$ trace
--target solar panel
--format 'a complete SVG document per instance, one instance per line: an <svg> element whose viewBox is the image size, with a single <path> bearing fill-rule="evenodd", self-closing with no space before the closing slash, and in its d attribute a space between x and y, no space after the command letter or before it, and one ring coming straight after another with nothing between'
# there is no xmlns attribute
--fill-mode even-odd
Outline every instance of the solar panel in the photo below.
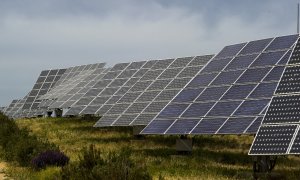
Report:
<svg viewBox="0 0 300 180"><path fill-rule="evenodd" d="M99 123L95 125L96 127L109 126L147 125L149 121L155 117L178 93L198 72L203 66L212 56L189 57L179 58L175 59L159 60L155 63L151 69L144 74L127 93L125 93L119 101L111 109L117 108L121 103L129 103L128 109L118 113L120 115L115 119L110 118L111 122L110 125L105 118L106 123L103 124ZM115 113L109 110L103 117L107 116L110 117ZM169 111L168 113L174 113L180 108L173 107L174 109ZM100 118L99 122L103 120Z"/></svg>
<svg viewBox="0 0 300 180"><path fill-rule="evenodd" d="M299 133L300 123L299 119L300 115L299 112L300 108L299 107L300 98L299 91L300 93L299 72L300 66L298 66L299 52L299 48L300 46L298 41L292 53L291 57L288 62L288 66L286 67L281 78L278 86L273 96L268 109L264 118L263 119L260 127L256 137L253 142L252 146L249 152L250 155L275 155L296 154L300 154L299 143ZM280 44L286 44L290 42L287 41ZM291 35L288 39L292 39Z"/></svg>
<svg viewBox="0 0 300 180"><path fill-rule="evenodd" d="M262 115L261 117L257 117L249 126L245 132L247 135L247 133L251 134L255 134L258 130L260 126L263 119Z"/></svg>
<svg viewBox="0 0 300 180"><path fill-rule="evenodd" d="M248 43L247 44L240 53L241 54L248 54L259 53L263 51L266 47L273 39L274 38L267 38L269 39L264 39L255 41L251 41Z"/></svg>
<svg viewBox="0 0 300 180"><path fill-rule="evenodd" d="M254 121L255 117L239 117L237 118L229 118L222 126L218 131L217 133L220 134L243 134L243 133L248 126Z"/></svg>
<svg viewBox="0 0 300 180"><path fill-rule="evenodd" d="M8 116L11 117L12 117L12 112L13 112L15 107L20 100L18 99L14 100L12 100L12 101L9 105L5 110L3 113Z"/></svg>
<svg viewBox="0 0 300 180"><path fill-rule="evenodd" d="M295 132L297 128L297 125L273 125L267 126L269 125L265 126L261 126L258 132L250 150L249 154L259 154L257 155L266 154L270 155L273 154L286 154L293 137Z"/></svg>
<svg viewBox="0 0 300 180"><path fill-rule="evenodd" d="M242 48L246 45L246 43L242 43L240 44L230 45L225 47L221 50L219 54L216 55L215 59L219 59L223 58L232 57L238 54Z"/></svg>
<svg viewBox="0 0 300 180"><path fill-rule="evenodd" d="M257 59L258 54L250 54L252 55L240 56L236 57L226 66L225 71L227 70L244 69L248 67L254 60L256 57Z"/></svg>
<svg viewBox="0 0 300 180"><path fill-rule="evenodd" d="M77 106L80 106L80 101L85 98L89 98L89 100L84 104L85 108L81 111L76 114L98 114L102 115L103 113L110 112L114 114L118 112L124 111L126 109L121 109L117 110L116 108L111 108L113 104L120 100L124 103L132 102L140 94L135 94L133 93L127 96L122 98L122 97L137 81L141 75L146 73L148 69L142 68L147 65L147 66L151 65L152 61L147 62L145 61L141 61L139 62L125 63L121 63L117 64L109 70L108 70L104 76L100 79L87 91L82 98L73 105L70 109ZM67 111L64 115L73 115ZM95 107L98 106L98 109Z"/></svg>
<svg viewBox="0 0 300 180"><path fill-rule="evenodd" d="M39 99L43 101L42 107L40 104L40 108L48 108L52 109L61 108L66 108L70 107L82 97L85 93L89 91L91 87L96 83L96 79L101 79L105 73L106 69L104 69L105 63L98 63L96 64L92 64L72 67L68 68L55 85L51 90L41 97ZM89 99L84 100L80 101L80 108L77 108L71 111L76 115L78 110L82 108L82 107ZM48 100L52 103L47 103Z"/></svg>
<svg viewBox="0 0 300 180"><path fill-rule="evenodd" d="M195 126L199 121L200 120L192 119L188 119L184 120L179 120L175 121L175 122L171 127L171 128L166 131L166 134L189 134L189 133Z"/></svg>
<svg viewBox="0 0 300 180"><path fill-rule="evenodd" d="M291 54L291 52L298 37L296 34L291 36L285 36L254 41L227 46L206 65L174 99L162 110L158 116L154 117L147 127L140 133L145 134L234 134L250 134L256 132L262 120L261 119L266 113L265 109L269 106L272 97L283 73ZM159 133L150 130L159 125L158 120L167 120L177 122L178 120L184 129L186 127L181 124L187 123L188 130L181 130L177 123L172 123L169 127L161 128ZM289 86L282 85L283 89ZM190 127L193 123L194 127Z"/></svg>
<svg viewBox="0 0 300 180"><path fill-rule="evenodd" d="M193 130L192 129L191 134L215 134L218 130L224 123L226 120L226 118L214 118L210 119L204 118L206 119L202 119L199 124L195 126Z"/></svg>
<svg viewBox="0 0 300 180"><path fill-rule="evenodd" d="M28 94L28 95L18 102L18 104L15 108L13 113L10 114L15 118L24 117L33 117L37 115L42 115L40 110L39 105L41 102L40 97L50 91L53 86L57 84L57 83L64 73L65 73L66 69L56 69L52 70L45 70L41 72L36 82L33 87L33 88ZM40 113L37 113L38 109Z"/></svg>

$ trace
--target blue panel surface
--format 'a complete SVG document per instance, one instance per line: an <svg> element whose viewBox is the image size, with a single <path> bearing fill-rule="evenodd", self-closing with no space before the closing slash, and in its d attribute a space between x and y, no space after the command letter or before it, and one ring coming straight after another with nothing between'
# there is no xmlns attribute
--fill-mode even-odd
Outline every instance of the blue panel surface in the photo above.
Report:
<svg viewBox="0 0 300 180"><path fill-rule="evenodd" d="M224 70L227 71L227 70L244 69L248 67L255 59L258 55L259 54L251 54L253 55L239 56L234 58L228 65Z"/></svg>
<svg viewBox="0 0 300 180"><path fill-rule="evenodd" d="M169 129L166 133L167 134L189 134L190 131L196 126L199 121L200 120L194 119L180 119L182 120L177 120Z"/></svg>
<svg viewBox="0 0 300 180"><path fill-rule="evenodd" d="M261 68L251 69L247 69L243 75L237 80L237 83L243 83L256 82L260 82L263 78L268 73L271 68L269 67L265 68Z"/></svg>
<svg viewBox="0 0 300 180"><path fill-rule="evenodd" d="M215 103L195 103L193 104L187 109L183 115L183 117L200 117L205 115L210 109L214 104Z"/></svg>
<svg viewBox="0 0 300 180"><path fill-rule="evenodd" d="M257 85L255 84L249 84L245 85L235 85L230 88L222 98L221 100L236 99L242 99L246 98L249 94L254 88Z"/></svg>
<svg viewBox="0 0 300 180"><path fill-rule="evenodd" d="M154 120L140 133L143 134L163 134L171 125L175 120Z"/></svg>
<svg viewBox="0 0 300 180"><path fill-rule="evenodd" d="M296 33L295 35L283 36L275 38L272 42L267 48L266 50L268 51L270 50L274 50L290 48L296 41L298 37L298 36Z"/></svg>
<svg viewBox="0 0 300 180"><path fill-rule="evenodd" d="M243 134L243 133L250 124L254 121L255 117L243 117L239 118L229 118L226 122L218 132L218 134Z"/></svg>
<svg viewBox="0 0 300 180"><path fill-rule="evenodd" d="M201 72L202 73L206 72L207 73L214 72L218 72L222 70L231 60L233 58L225 58L227 59L216 60L210 61Z"/></svg>
<svg viewBox="0 0 300 180"><path fill-rule="evenodd" d="M214 118L212 119L202 119L202 120L195 128L191 133L192 134L215 134L217 131L222 125L226 120L226 118Z"/></svg>
<svg viewBox="0 0 300 180"><path fill-rule="evenodd" d="M290 58L292 52L290 49L284 56L277 64L280 65L286 65L288 61Z"/></svg>
<svg viewBox="0 0 300 180"><path fill-rule="evenodd" d="M211 101L211 100L215 101L220 99L221 97L226 91L230 86L223 86L219 87L210 87L206 88L204 92L195 100L200 102L205 101Z"/></svg>
<svg viewBox="0 0 300 180"><path fill-rule="evenodd" d="M263 99L259 100L248 100L243 102L243 103L234 114L235 115L256 115L260 114L260 112L264 110L264 109L268 104L270 101L270 99Z"/></svg>
<svg viewBox="0 0 300 180"><path fill-rule="evenodd" d="M262 83L257 86L254 91L250 94L249 98L269 98L267 97L271 98L274 93L277 86L277 82L272 82L274 83Z"/></svg>
<svg viewBox="0 0 300 180"><path fill-rule="evenodd" d="M203 90L203 88L199 88L201 89L185 89L180 92L173 101L174 102L190 102L194 100L195 100L195 99Z"/></svg>
<svg viewBox="0 0 300 180"><path fill-rule="evenodd" d="M240 53L241 54L247 54L258 53L264 50L269 43L274 39L272 38L267 38L269 39L264 39L260 40L252 41L247 44Z"/></svg>
<svg viewBox="0 0 300 180"><path fill-rule="evenodd" d="M277 64L277 63L282 57L286 52L287 51L278 51L274 52L262 53L253 63L250 67L266 66L270 66L271 64L271 66Z"/></svg>
<svg viewBox="0 0 300 180"><path fill-rule="evenodd" d="M243 101L229 101L227 102L218 102L212 109L208 114L207 116L230 116L234 111L241 103Z"/></svg>
<svg viewBox="0 0 300 180"><path fill-rule="evenodd" d="M225 72L221 72L218 76L212 83L211 85L219 85L228 84L226 85L234 83L238 78L244 71L245 70L238 70L236 71L231 71Z"/></svg>
<svg viewBox="0 0 300 180"><path fill-rule="evenodd" d="M212 73L210 74L200 74L195 77L188 85L187 87L201 87L206 86L219 74L217 73Z"/></svg>
<svg viewBox="0 0 300 180"><path fill-rule="evenodd" d="M258 130L261 124L263 117L257 117L255 120L246 131L246 133L252 134L256 134L256 133Z"/></svg>
<svg viewBox="0 0 300 180"><path fill-rule="evenodd" d="M283 66L277 66L276 68L275 66L263 80L264 81L279 81L283 73L285 67Z"/></svg>
<svg viewBox="0 0 300 180"><path fill-rule="evenodd" d="M176 117L180 116L183 112L188 106L188 104L169 104L166 108L162 110L162 111L159 115L158 117L160 118L167 117Z"/></svg>
<svg viewBox="0 0 300 180"><path fill-rule="evenodd" d="M215 57L215 59L220 58L230 57L234 56L244 47L246 43L242 43L240 44L230 45L223 48L219 54Z"/></svg>

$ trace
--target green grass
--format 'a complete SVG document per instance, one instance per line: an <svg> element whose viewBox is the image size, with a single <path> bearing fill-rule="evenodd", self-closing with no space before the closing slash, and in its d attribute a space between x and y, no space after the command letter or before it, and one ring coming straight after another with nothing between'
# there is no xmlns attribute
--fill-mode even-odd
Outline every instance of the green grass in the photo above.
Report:
<svg viewBox="0 0 300 180"><path fill-rule="evenodd" d="M95 120L70 119L60 118L48 118L46 119L23 119L17 120L17 124L21 127L25 127L29 129L40 138L46 138L51 142L57 144L64 153L69 156L71 161L77 161L82 148L93 144L104 153L117 150L123 147L130 146L133 150L133 157L135 161L145 163L150 173L157 179L160 175L168 179L252 179L252 159L247 154L254 136L243 135L243 136L228 135L220 136L194 136L194 149L192 155L178 155L174 148L176 140L179 136L148 136L143 140L135 140L131 133L131 129L122 127L108 128L93 128ZM50 177L47 179L55 179L60 170L59 168L51 168L38 172L31 170L10 165L6 173L13 175L13 178L20 179L44 179L44 177ZM300 158L292 156L287 158L280 158L274 172L282 174L289 179L298 179L300 175Z"/></svg>

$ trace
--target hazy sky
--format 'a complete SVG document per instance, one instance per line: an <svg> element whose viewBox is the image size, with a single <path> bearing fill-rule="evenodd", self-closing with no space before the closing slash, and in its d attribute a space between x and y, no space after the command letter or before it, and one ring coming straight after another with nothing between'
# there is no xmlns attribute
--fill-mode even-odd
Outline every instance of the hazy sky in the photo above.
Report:
<svg viewBox="0 0 300 180"><path fill-rule="evenodd" d="M23 98L31 89L42 69L60 68L91 63L106 62L110 65L118 62L137 61L152 59L198 55L218 53L225 45L274 36L292 34L296 33L296 0L186 0L64 0L0 0L0 105L8 105L13 98Z"/></svg>

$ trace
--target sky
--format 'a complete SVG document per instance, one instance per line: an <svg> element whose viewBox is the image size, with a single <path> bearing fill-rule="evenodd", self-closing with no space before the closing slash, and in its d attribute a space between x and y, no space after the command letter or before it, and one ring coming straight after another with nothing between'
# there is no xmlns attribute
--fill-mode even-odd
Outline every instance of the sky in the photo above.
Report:
<svg viewBox="0 0 300 180"><path fill-rule="evenodd" d="M271 37L296 33L296 9L298 1L294 0L208 0L109 0L0 0L0 106L6 106L14 99L23 98L32 88L40 72L45 69L53 69L93 63L105 62L110 66L116 63L124 62L171 58L218 53L224 46L237 43Z"/></svg>

